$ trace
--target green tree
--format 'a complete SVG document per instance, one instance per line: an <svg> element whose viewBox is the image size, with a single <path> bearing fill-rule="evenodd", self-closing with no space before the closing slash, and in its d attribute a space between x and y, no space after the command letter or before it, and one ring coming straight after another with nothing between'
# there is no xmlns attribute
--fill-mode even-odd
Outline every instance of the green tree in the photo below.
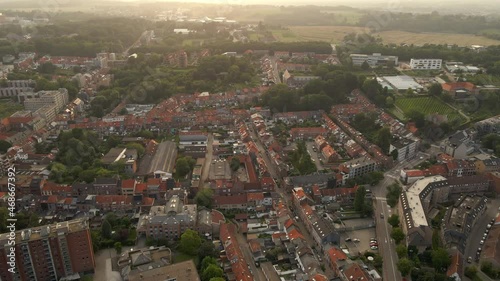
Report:
<svg viewBox="0 0 500 281"><path fill-rule="evenodd" d="M399 271L400 271L402 276L407 276L411 271L413 267L413 266L412 262L409 259L405 258L401 258L397 263L397 267Z"/></svg>
<svg viewBox="0 0 500 281"><path fill-rule="evenodd" d="M429 94L435 96L441 96L443 90L441 84L437 83L433 83L429 88Z"/></svg>
<svg viewBox="0 0 500 281"><path fill-rule="evenodd" d="M202 273L209 265L213 264L217 264L217 260L213 257L209 256L205 256L207 257L203 258L201 263L200 270Z"/></svg>
<svg viewBox="0 0 500 281"><path fill-rule="evenodd" d="M37 70L41 73L46 74L53 74L57 68L57 67L50 62L46 62L38 66Z"/></svg>
<svg viewBox="0 0 500 281"><path fill-rule="evenodd" d="M393 227L398 227L399 225L399 216L395 214L392 214L388 219L388 223Z"/></svg>
<svg viewBox="0 0 500 281"><path fill-rule="evenodd" d="M207 208L211 208L212 204L212 202L213 190L209 188L202 188L202 189L198 191L194 199L197 205L203 206Z"/></svg>
<svg viewBox="0 0 500 281"><path fill-rule="evenodd" d="M398 256L398 258L406 258L408 253L408 249L407 248L404 244L400 244L396 246L396 252Z"/></svg>
<svg viewBox="0 0 500 281"><path fill-rule="evenodd" d="M469 278L473 280L474 280L475 277L478 271L477 267L473 266L467 266L465 269L464 275Z"/></svg>
<svg viewBox="0 0 500 281"><path fill-rule="evenodd" d="M201 280L204 281L208 281L213 278L223 277L224 273L222 269L223 268L221 268L215 264L210 264L201 274Z"/></svg>
<svg viewBox="0 0 500 281"><path fill-rule="evenodd" d="M177 175L181 178L185 177L191 170L189 164L189 163L186 158L182 157L180 158L178 158L176 162L176 167L175 165Z"/></svg>
<svg viewBox="0 0 500 281"><path fill-rule="evenodd" d="M110 223L105 219L102 224L101 229L101 233L102 237L106 239L110 239L112 234L112 227Z"/></svg>
<svg viewBox="0 0 500 281"><path fill-rule="evenodd" d="M364 186L359 186L355 194L354 203L354 209L359 212L363 212L366 201L365 196L366 198L366 190Z"/></svg>
<svg viewBox="0 0 500 281"><path fill-rule="evenodd" d="M0 140L0 153L6 153L9 148L13 146L12 145L10 142L4 140Z"/></svg>
<svg viewBox="0 0 500 281"><path fill-rule="evenodd" d="M370 65L366 62L368 61L364 61L361 66L361 69L365 70L369 70L370 69Z"/></svg>
<svg viewBox="0 0 500 281"><path fill-rule="evenodd" d="M198 257L202 258L209 257L215 257L217 256L217 252L214 245L211 241L207 240L204 240L200 246L200 247L198 250Z"/></svg>
<svg viewBox="0 0 500 281"><path fill-rule="evenodd" d="M439 249L433 250L431 254L433 267L438 271L441 272L445 272L448 267L451 263L451 258L446 250L442 248L437 248Z"/></svg>
<svg viewBox="0 0 500 281"><path fill-rule="evenodd" d="M240 166L240 162L238 158L237 157L233 157L231 160L230 165L231 170L234 172L238 170Z"/></svg>
<svg viewBox="0 0 500 281"><path fill-rule="evenodd" d="M122 243L120 242L116 242L114 243L114 247L115 249L117 254L120 254L122 250Z"/></svg>
<svg viewBox="0 0 500 281"><path fill-rule="evenodd" d="M141 156L144 154L145 150L144 146L139 143L133 142L132 143L128 143L126 146L126 148L130 149L134 149L137 150L138 155Z"/></svg>
<svg viewBox="0 0 500 281"><path fill-rule="evenodd" d="M411 110L411 111L407 113L407 117L412 121L415 122L416 127L418 128L422 128L425 124L425 116L422 112L415 110Z"/></svg>
<svg viewBox="0 0 500 281"><path fill-rule="evenodd" d="M201 244L202 243L201 238L197 232L193 230L189 229L187 229L181 236L179 247L182 252L188 255L194 256L196 255Z"/></svg>
<svg viewBox="0 0 500 281"><path fill-rule="evenodd" d="M388 96L387 98L386 96L385 103L387 107L392 107L394 104L394 98L391 97L391 96Z"/></svg>
<svg viewBox="0 0 500 281"><path fill-rule="evenodd" d="M391 239L392 237L395 241L397 245L398 244L405 239L405 235L401 228L397 227L396 227L392 229L391 234Z"/></svg>
<svg viewBox="0 0 500 281"><path fill-rule="evenodd" d="M409 96L413 96L415 94L413 89L412 88L408 88L406 92L406 95Z"/></svg>
<svg viewBox="0 0 500 281"><path fill-rule="evenodd" d="M384 127L377 131L377 145L381 148L384 153L388 154L392 137L389 127Z"/></svg>

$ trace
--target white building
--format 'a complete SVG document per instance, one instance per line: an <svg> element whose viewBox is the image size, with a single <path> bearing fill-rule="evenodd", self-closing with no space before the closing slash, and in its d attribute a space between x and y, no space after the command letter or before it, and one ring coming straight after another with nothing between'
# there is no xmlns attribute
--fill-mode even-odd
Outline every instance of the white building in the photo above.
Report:
<svg viewBox="0 0 500 281"><path fill-rule="evenodd" d="M398 64L398 57L396 56L386 56L382 55L379 53L373 53L372 55L362 54L351 54L350 57L354 66L360 66L365 62L367 62L370 67L375 67L380 66L387 65L391 63L395 66L399 65Z"/></svg>
<svg viewBox="0 0 500 281"><path fill-rule="evenodd" d="M441 69L442 65L442 59L411 59L410 64L410 68L413 70L437 70Z"/></svg>
<svg viewBox="0 0 500 281"><path fill-rule="evenodd" d="M400 162L405 160L414 158L416 156L417 152L418 142L410 139L404 138L398 140L391 143L390 146L389 152L392 153L395 149L397 152L397 161Z"/></svg>

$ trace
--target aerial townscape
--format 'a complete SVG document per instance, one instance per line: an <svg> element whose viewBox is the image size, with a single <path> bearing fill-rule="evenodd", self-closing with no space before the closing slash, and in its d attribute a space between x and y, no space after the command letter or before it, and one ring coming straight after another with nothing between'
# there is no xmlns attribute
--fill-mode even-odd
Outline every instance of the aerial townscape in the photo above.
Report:
<svg viewBox="0 0 500 281"><path fill-rule="evenodd" d="M66 1L0 0L0 281L446 281L500 281L500 7L492 1L420 0L389 4L382 1L258 1L84 0Z"/></svg>

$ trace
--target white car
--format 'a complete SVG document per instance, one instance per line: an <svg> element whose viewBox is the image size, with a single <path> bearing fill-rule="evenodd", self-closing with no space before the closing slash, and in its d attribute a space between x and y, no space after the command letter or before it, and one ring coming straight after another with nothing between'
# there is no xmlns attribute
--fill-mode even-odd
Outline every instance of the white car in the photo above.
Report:
<svg viewBox="0 0 500 281"><path fill-rule="evenodd" d="M480 243L480 245L483 245L484 244L484 240L481 240Z"/></svg>

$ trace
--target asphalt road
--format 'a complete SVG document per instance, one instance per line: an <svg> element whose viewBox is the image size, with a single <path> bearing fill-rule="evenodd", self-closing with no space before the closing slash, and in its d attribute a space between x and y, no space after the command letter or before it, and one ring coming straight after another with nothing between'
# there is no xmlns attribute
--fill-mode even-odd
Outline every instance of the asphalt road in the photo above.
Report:
<svg viewBox="0 0 500 281"><path fill-rule="evenodd" d="M320 171L324 169L320 162L319 153L314 151L314 142L312 142L308 141L307 143L306 141L306 147L309 154L313 160L315 164L318 171Z"/></svg>
<svg viewBox="0 0 500 281"><path fill-rule="evenodd" d="M496 199L492 200L488 199L486 211L476 223L473 227L472 232L470 233L464 256L465 264L468 257L472 257L473 261L472 263L476 264L475 259L478 248L484 248L484 245L480 245L480 240L482 240L487 225L491 220L491 219L495 218L497 213L500 206L500 200ZM477 264L476 266L479 268Z"/></svg>
<svg viewBox="0 0 500 281"><path fill-rule="evenodd" d="M203 166L202 174L200 180L200 188L204 187L206 179L208 178L209 174L209 172L212 160L213 152L213 136L210 132L208 135L207 147L205 159L205 162Z"/></svg>
<svg viewBox="0 0 500 281"><path fill-rule="evenodd" d="M253 258L253 256L250 251L248 242L247 241L245 237L238 231L236 234L236 238L245 258L245 259L248 264L252 274L254 281L266 281L267 279L261 269L256 267Z"/></svg>
<svg viewBox="0 0 500 281"><path fill-rule="evenodd" d="M249 131L253 140L255 143L259 152L268 168L270 174L273 178L277 178L282 182L282 178L279 177L275 167L266 151L264 146L256 134L252 126L248 124ZM296 222L301 232L310 246L316 245L311 235L307 230L305 226L301 221L297 220ZM293 209L290 194L287 194L286 189L277 187L279 188L274 189L278 192L285 203L289 208ZM330 267L325 263L326 257L323 253L319 253L323 261L321 263L325 264L325 274L329 277L333 277L334 274ZM271 275L266 270L266 275L269 276ZM325 245L326 250L329 245ZM276 272L272 268L271 266L272 272Z"/></svg>

